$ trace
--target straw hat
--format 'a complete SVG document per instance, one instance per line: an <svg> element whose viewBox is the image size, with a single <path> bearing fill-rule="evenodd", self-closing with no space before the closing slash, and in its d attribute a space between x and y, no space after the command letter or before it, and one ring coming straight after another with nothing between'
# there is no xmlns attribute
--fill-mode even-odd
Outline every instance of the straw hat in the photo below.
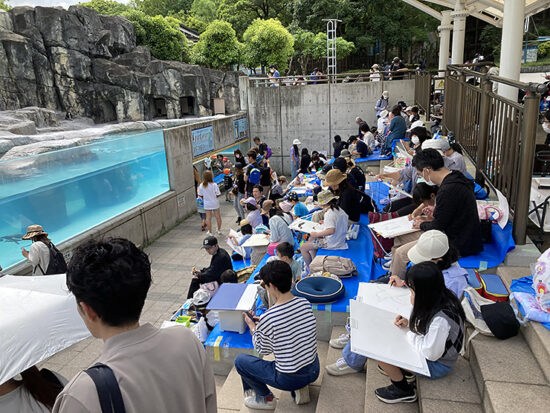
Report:
<svg viewBox="0 0 550 413"><path fill-rule="evenodd" d="M325 205L327 204L334 199L338 199L338 197L333 194L330 190L324 190L319 193L317 197L318 197L318 201L320 205Z"/></svg>
<svg viewBox="0 0 550 413"><path fill-rule="evenodd" d="M40 225L29 225L27 229L27 233L21 238L24 240L28 240L39 235L43 235L47 236L49 234L48 233L44 231L42 226Z"/></svg>
<svg viewBox="0 0 550 413"><path fill-rule="evenodd" d="M329 186L336 185L340 183L344 180L346 179L347 175L339 170L337 169L332 169L332 170L328 172L325 178L325 184Z"/></svg>
<svg viewBox="0 0 550 413"><path fill-rule="evenodd" d="M262 205L261 212L262 215L264 215L268 213L273 207L274 203L274 201L270 200L265 200Z"/></svg>
<svg viewBox="0 0 550 413"><path fill-rule="evenodd" d="M239 224L241 228L242 227L246 225L250 224L249 220L245 219L242 219Z"/></svg>

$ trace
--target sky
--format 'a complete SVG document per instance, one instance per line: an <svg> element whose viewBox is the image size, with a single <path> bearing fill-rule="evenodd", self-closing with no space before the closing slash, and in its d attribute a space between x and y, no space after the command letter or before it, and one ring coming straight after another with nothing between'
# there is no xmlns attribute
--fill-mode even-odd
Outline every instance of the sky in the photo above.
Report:
<svg viewBox="0 0 550 413"><path fill-rule="evenodd" d="M8 0L7 3L12 7L25 5L28 6L48 6L50 7L59 6L67 8L71 5L76 4L86 0ZM117 0L122 3L126 3L130 0Z"/></svg>

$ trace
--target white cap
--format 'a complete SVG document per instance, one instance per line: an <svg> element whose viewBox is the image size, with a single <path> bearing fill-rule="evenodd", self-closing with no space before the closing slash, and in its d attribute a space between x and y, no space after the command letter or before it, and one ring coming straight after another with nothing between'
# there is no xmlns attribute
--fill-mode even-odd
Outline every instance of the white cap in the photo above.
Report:
<svg viewBox="0 0 550 413"><path fill-rule="evenodd" d="M383 91L382 96L387 99L389 96L389 92L387 91Z"/></svg>
<svg viewBox="0 0 550 413"><path fill-rule="evenodd" d="M422 150L429 149L433 149L437 150L441 153L442 153L444 145L442 141L442 139L426 139L422 144L421 148Z"/></svg>
<svg viewBox="0 0 550 413"><path fill-rule="evenodd" d="M408 106L405 110L405 112L410 111L412 111L413 107L412 106Z"/></svg>
<svg viewBox="0 0 550 413"><path fill-rule="evenodd" d="M293 141L293 145L299 145L302 143L298 140L300 139L294 139Z"/></svg>
<svg viewBox="0 0 550 413"><path fill-rule="evenodd" d="M387 110L383 110L380 114L380 117L383 118L387 117L389 113Z"/></svg>
<svg viewBox="0 0 550 413"><path fill-rule="evenodd" d="M417 127L424 127L424 122L421 120L417 120L411 124L410 130L411 130Z"/></svg>
<svg viewBox="0 0 550 413"><path fill-rule="evenodd" d="M422 234L415 245L407 253L409 260L414 264L416 264L434 259L443 257L448 252L449 248L448 238L443 232L436 230L430 230Z"/></svg>

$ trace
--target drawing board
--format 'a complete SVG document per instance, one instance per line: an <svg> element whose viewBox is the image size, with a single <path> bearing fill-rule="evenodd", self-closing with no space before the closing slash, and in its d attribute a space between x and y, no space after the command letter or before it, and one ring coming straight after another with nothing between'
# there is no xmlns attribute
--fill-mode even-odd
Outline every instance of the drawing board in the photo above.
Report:
<svg viewBox="0 0 550 413"><path fill-rule="evenodd" d="M419 229L413 228L413 221L409 219L407 215L402 217L396 218L390 220L382 221L377 223L369 224L368 227L378 234L385 238L394 238L398 236L418 231Z"/></svg>

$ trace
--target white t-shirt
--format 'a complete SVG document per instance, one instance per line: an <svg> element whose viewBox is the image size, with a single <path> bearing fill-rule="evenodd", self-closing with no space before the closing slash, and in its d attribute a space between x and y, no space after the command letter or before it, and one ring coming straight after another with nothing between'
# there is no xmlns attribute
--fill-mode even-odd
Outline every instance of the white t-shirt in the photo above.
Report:
<svg viewBox="0 0 550 413"><path fill-rule="evenodd" d="M203 197L204 203L204 210L214 210L219 209L219 205L218 196L220 195L220 191L218 185L214 183L209 183L206 189L201 182L198 189L198 195Z"/></svg>
<svg viewBox="0 0 550 413"><path fill-rule="evenodd" d="M326 241L326 249L347 249L346 237L348 225L348 215L340 208L335 210L331 208L325 213L324 220L324 229L335 228L335 232L331 235L325 237Z"/></svg>
<svg viewBox="0 0 550 413"><path fill-rule="evenodd" d="M386 125L386 118L379 117L377 121L377 133L384 133L384 132Z"/></svg>
<svg viewBox="0 0 550 413"><path fill-rule="evenodd" d="M33 271L32 275L36 276L40 275L44 275L47 270L49 264L50 258L50 254L48 246L42 241L33 242L29 250L29 254L28 258L31 263L33 267Z"/></svg>
<svg viewBox="0 0 550 413"><path fill-rule="evenodd" d="M0 397L0 412L35 413L49 413L50 411L46 406L36 400L27 389L24 385L19 385L16 389Z"/></svg>

